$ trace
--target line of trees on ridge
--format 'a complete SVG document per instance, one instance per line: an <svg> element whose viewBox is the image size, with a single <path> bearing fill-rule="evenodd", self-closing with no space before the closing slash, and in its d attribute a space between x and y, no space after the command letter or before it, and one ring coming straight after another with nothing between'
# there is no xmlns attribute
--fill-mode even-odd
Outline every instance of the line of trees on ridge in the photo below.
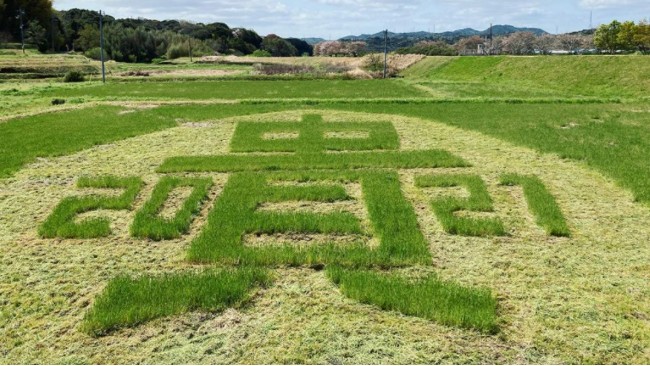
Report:
<svg viewBox="0 0 650 366"><path fill-rule="evenodd" d="M173 20L162 21L146 19L118 19L104 15L105 52L108 59L126 62L150 62L156 59L188 56L191 50L192 54L197 56L221 54L272 56L294 56L313 55L313 47L300 39L292 38L285 39L273 34L262 37L253 30L242 28L231 28L223 23L204 24ZM20 21L16 16L22 8L24 15L25 42L43 52L84 52L88 57L99 58L99 12L82 9L72 9L65 11L53 10L51 0L0 0L0 43L20 42Z"/></svg>

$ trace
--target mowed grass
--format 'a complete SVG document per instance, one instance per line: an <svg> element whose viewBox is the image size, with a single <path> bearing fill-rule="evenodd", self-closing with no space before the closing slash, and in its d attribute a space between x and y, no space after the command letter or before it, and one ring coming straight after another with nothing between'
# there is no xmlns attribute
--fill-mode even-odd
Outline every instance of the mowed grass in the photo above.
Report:
<svg viewBox="0 0 650 366"><path fill-rule="evenodd" d="M587 96L630 98L646 98L650 85L650 59L642 56L625 56L517 57L501 56L499 57L461 57L449 58L429 57L403 73L408 79L420 81L435 89L440 88L451 95L462 96L560 96L564 97Z"/></svg>
<svg viewBox="0 0 650 366"><path fill-rule="evenodd" d="M319 104L318 108L372 113L393 114L432 120L479 132L546 153L553 153L565 158L583 162L615 179L619 185L632 191L637 201L650 204L650 186L647 178L650 174L650 115L650 108L645 104L517 104L499 103L443 102L434 104L332 103ZM118 116L121 109L116 107L97 107L91 109L52 113L12 120L0 124L0 177L6 177L38 157L56 156L70 153L96 145L176 126L176 120L207 120L275 111L308 109L314 106L288 102L283 104L228 105L208 106L201 105L169 106Z"/></svg>
<svg viewBox="0 0 650 366"><path fill-rule="evenodd" d="M418 281L409 280L403 276L372 271L356 270L347 270L340 267L332 267L327 269L328 276L339 286L342 293L347 296L363 303L375 305L385 310L398 311L404 314L430 319L444 325L475 329L492 334L498 330L496 311L497 301L488 288L469 288L450 281L443 281L433 274Z"/></svg>
<svg viewBox="0 0 650 366"><path fill-rule="evenodd" d="M249 297L252 290L256 287L267 286L272 281L269 273L265 269L244 267L235 269L209 270L202 273L194 273L172 274L155 277L145 276L134 278L126 276L113 279L95 301L92 308L87 312L81 330L93 335L101 335L116 329L136 325L152 319L199 310L209 312L215 312L243 304Z"/></svg>
<svg viewBox="0 0 650 366"><path fill-rule="evenodd" d="M124 108L103 106L87 109L51 113L16 119L0 124L0 178L8 177L27 163L34 161L36 157L48 157L68 154L100 144L104 144L130 137L157 131L178 125L174 120L161 116L152 111L144 110L126 114L119 114Z"/></svg>
<svg viewBox="0 0 650 366"><path fill-rule="evenodd" d="M335 99L360 98L387 98L426 97L427 93L397 80L292 80L256 81L223 80L215 81L174 83L168 82L142 82L110 83L106 85L87 84L74 88L69 88L45 92L43 96L59 97L64 98L85 96L106 99L183 99L187 100L202 99L290 99L313 98Z"/></svg>
<svg viewBox="0 0 650 366"><path fill-rule="evenodd" d="M529 209L535 216L537 224L545 229L549 235L558 236L570 236L570 231L563 215L554 197L553 197L540 179L534 176L528 176L513 174L506 174L501 177L501 184L510 186L517 185L522 187L526 198Z"/></svg>
<svg viewBox="0 0 650 366"><path fill-rule="evenodd" d="M83 188L124 189L123 194L116 196L104 196L96 195L76 196L64 198L47 219L39 226L39 236L46 238L77 238L81 239L103 237L108 236L111 232L109 220L105 218L98 218L86 219L79 223L75 222L76 215L101 209L108 210L124 210L131 209L134 201L143 186L142 180L137 177L122 178L113 176L94 178L83 177L78 179L77 186Z"/></svg>
<svg viewBox="0 0 650 366"><path fill-rule="evenodd" d="M368 271L367 268L388 268L410 264L429 265L431 258L427 243L419 229L414 210L402 195L398 175L394 172L339 172L306 171L269 173L237 173L232 175L209 216L206 229L192 242L188 255L190 260L196 262L214 262L219 265L258 266L295 266L308 265L318 269L326 265L331 279L341 287L342 293L350 298L391 310L436 321L446 325L470 328L488 332L496 332L496 301L489 290L464 287L454 283L440 281L434 275L413 284L397 275L384 275ZM156 318L194 310L217 311L243 301L251 288L268 282L267 273L257 267L244 267L235 272L171 275L158 278L147 277L137 278L122 277L112 280L87 314L83 329L91 334L100 335L118 328L132 326ZM363 234L357 217L348 212L310 213L283 211L258 211L261 203L302 201L321 202L334 202L352 199L340 183L360 180L375 236L380 239L379 249L369 249L362 243L343 245L334 243L298 248L287 245L274 245L262 247L248 247L242 242L243 234L305 233ZM161 184L145 211L155 213L174 180ZM298 183L302 185L276 185L280 181Z"/></svg>
<svg viewBox="0 0 650 366"><path fill-rule="evenodd" d="M362 105L323 105L318 108L371 113L394 114L431 120L478 132L545 153L552 153L564 158L582 162L613 178L621 186L628 189L633 193L635 200L650 205L650 186L648 182L650 170L650 107L646 104L531 104L485 103L439 103L426 105L415 104L399 105L368 104Z"/></svg>

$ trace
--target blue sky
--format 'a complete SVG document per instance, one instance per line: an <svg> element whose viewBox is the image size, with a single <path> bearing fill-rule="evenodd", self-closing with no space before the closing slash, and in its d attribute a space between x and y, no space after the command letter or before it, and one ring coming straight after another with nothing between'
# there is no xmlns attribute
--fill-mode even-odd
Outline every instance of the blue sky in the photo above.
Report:
<svg viewBox="0 0 650 366"><path fill-rule="evenodd" d="M262 35L274 33L284 37L318 37L333 39L352 34L374 33L386 28L394 32L433 31L439 32L469 27L481 30L488 28L490 23L520 26L539 27L551 33L561 33L588 28L592 10L594 26L616 19L636 21L650 17L650 0L508 0L494 1L462 0L436 0L432 1L414 0L395 1L385 0L249 0L54 0L54 8L62 10L77 7L104 11L116 17L143 17L157 19L179 19L200 22L223 22L232 27L252 28Z"/></svg>

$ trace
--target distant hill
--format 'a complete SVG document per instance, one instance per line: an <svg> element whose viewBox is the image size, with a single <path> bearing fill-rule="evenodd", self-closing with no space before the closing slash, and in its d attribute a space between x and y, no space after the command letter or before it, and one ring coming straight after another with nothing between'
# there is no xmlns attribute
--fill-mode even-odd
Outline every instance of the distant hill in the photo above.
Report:
<svg viewBox="0 0 650 366"><path fill-rule="evenodd" d="M302 40L306 42L311 45L314 45L321 42L325 41L325 39L321 38L299 38Z"/></svg>
<svg viewBox="0 0 650 366"><path fill-rule="evenodd" d="M403 47L407 47L424 40L442 40L451 43L455 43L460 39L476 35L481 36L488 36L491 28L481 31L470 28L459 29L459 30L436 33L421 31L417 32L399 33L388 32L389 39L389 43L388 47L390 51ZM373 34L350 35L339 39L346 41L362 41L367 42L370 50L378 51L383 49L384 35L383 31ZM517 27L510 25L495 25L491 27L493 36L501 36L523 31L531 32L537 35L547 34L547 32L539 28Z"/></svg>

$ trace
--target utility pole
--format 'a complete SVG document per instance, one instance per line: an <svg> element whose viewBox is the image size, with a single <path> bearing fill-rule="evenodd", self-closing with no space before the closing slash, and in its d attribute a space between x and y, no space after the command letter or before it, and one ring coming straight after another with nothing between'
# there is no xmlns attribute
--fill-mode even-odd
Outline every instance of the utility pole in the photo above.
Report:
<svg viewBox="0 0 650 366"><path fill-rule="evenodd" d="M100 57L102 68L102 82L105 83L106 81L105 69L104 48L104 43L103 22L103 13L100 9L99 16L100 40Z"/></svg>
<svg viewBox="0 0 650 366"><path fill-rule="evenodd" d="M20 23L21 41L22 49L22 53L25 54L25 50L24 31L24 24L23 19L25 15L25 11L21 8L18 12L18 14L16 18L19 19Z"/></svg>
<svg viewBox="0 0 650 366"><path fill-rule="evenodd" d="M590 23L589 28L590 30L593 29L593 11L591 11L590 14Z"/></svg>
<svg viewBox="0 0 650 366"><path fill-rule="evenodd" d="M387 77L387 52L388 54L387 45L388 35L388 31L387 28L384 32L384 63L383 78L386 79Z"/></svg>

